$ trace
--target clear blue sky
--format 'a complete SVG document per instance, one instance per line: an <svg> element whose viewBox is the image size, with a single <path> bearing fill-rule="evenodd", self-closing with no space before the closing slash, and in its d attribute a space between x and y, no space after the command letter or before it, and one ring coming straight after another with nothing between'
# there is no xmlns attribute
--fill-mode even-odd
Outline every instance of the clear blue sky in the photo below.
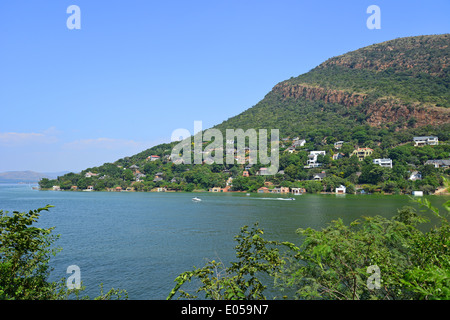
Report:
<svg viewBox="0 0 450 320"><path fill-rule="evenodd" d="M99 0L17 0L0 2L0 171L31 170L43 172L68 170L77 171L137 153L161 142L168 142L173 130L183 127L193 132L193 121L203 120L203 129L209 128L253 106L280 81L305 73L327 59L372 44L400 37L450 32L450 1L356 0L337 1L265 0L209 0L205 1ZM371 30L366 27L367 7L374 4L381 8L381 30ZM69 30L66 25L69 15L66 10L72 3L81 9L81 30Z"/></svg>

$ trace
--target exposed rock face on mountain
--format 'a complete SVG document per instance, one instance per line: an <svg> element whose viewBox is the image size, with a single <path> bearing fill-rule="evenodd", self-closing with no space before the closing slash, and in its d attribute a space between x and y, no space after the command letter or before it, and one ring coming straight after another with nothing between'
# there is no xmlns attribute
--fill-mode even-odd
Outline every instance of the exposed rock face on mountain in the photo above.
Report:
<svg viewBox="0 0 450 320"><path fill-rule="evenodd" d="M331 89L327 89L320 87L316 87L310 86L306 84L299 84L291 85L285 82L283 82L276 85L273 89L273 91L278 92L285 98L292 98L296 99L301 97L310 100L321 100L326 103L336 103L341 104L345 106L351 107L359 105L363 102L367 95L356 93L346 92L342 90Z"/></svg>

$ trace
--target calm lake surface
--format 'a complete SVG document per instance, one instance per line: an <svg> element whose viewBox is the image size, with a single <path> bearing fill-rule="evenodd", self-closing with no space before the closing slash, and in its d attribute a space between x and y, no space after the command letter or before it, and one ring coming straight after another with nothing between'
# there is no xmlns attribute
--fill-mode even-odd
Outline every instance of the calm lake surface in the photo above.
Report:
<svg viewBox="0 0 450 320"><path fill-rule="evenodd" d="M342 218L346 224L362 216L380 215L387 217L393 216L397 209L405 205L417 206L406 196L358 195L295 195L296 201L277 200L281 196L254 194L248 196L244 193L164 193L35 191L28 185L0 185L0 209L7 211L26 211L39 208L49 204L55 206L48 212L42 212L39 224L46 227L54 226L56 234L62 235L56 245L64 249L51 260L54 268L51 281L69 277L66 271L69 265L80 266L82 281L88 295L94 297L99 295L99 284L103 283L105 291L111 288L125 289L130 299L165 299L174 285L174 280L181 272L205 265L206 259L220 259L225 263L234 260L234 237L244 225L253 226L257 221L264 230L266 239L300 242L295 232L297 228L321 228L337 218ZM433 204L440 207L450 197L427 196ZM195 204L191 199L196 195L204 201Z"/></svg>

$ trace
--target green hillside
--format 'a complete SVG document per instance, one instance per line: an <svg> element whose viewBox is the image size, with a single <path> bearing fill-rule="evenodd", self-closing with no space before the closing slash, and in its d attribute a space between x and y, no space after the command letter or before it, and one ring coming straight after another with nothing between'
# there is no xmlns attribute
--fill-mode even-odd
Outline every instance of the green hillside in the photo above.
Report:
<svg viewBox="0 0 450 320"><path fill-rule="evenodd" d="M269 181L275 186L304 188L308 192L333 191L342 184L347 187L347 193L362 190L369 192L407 193L418 189L432 194L442 186L442 177L449 174L447 163L450 152L450 34L401 38L373 45L329 59L309 72L279 83L256 105L216 126L223 132L227 129L279 129L281 137L280 162L280 173L273 176L256 175L262 164L256 164L247 170L250 177L242 177L245 166L241 164L227 165L206 165L174 164L169 157L175 143L159 145L135 155L93 168L89 168L78 174L67 174L55 180L42 179L41 188L59 186L63 189L85 189L90 186L95 190L135 190L139 191L162 190L190 191L199 189L208 190L214 187L226 188L228 178L234 178L229 191L255 191ZM436 145L415 146L413 140L414 136L436 136L440 142ZM313 150L326 152L316 159L320 166L308 167L308 154ZM352 154L355 149L364 147L372 150L370 155L362 159ZM392 159L392 168L379 166L372 160L385 158ZM421 172L421 179L409 180L413 172ZM304 139L305 145L295 147L295 138ZM340 150L334 146L339 140L344 142ZM324 172L326 176L318 179L316 174ZM159 156L157 160L150 159L151 154ZM446 160L437 164L429 160Z"/></svg>

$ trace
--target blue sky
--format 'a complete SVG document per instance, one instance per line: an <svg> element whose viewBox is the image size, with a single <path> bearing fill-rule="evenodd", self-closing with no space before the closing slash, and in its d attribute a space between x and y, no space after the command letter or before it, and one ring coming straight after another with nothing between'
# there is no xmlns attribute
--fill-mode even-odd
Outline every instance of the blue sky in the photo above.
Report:
<svg viewBox="0 0 450 320"><path fill-rule="evenodd" d="M258 0L161 1L75 0L16 0L0 1L0 171L31 170L42 172L77 171L134 154L162 142L168 142L173 131L181 127L193 131L194 120L201 120L205 130L253 106L279 82L306 72L327 59L369 45L400 37L450 32L450 0L408 1L348 0L344 1ZM381 8L381 29L370 30L366 27L367 7L374 4ZM70 5L78 5L81 11L81 29L68 30L66 22L70 15L66 11Z"/></svg>

